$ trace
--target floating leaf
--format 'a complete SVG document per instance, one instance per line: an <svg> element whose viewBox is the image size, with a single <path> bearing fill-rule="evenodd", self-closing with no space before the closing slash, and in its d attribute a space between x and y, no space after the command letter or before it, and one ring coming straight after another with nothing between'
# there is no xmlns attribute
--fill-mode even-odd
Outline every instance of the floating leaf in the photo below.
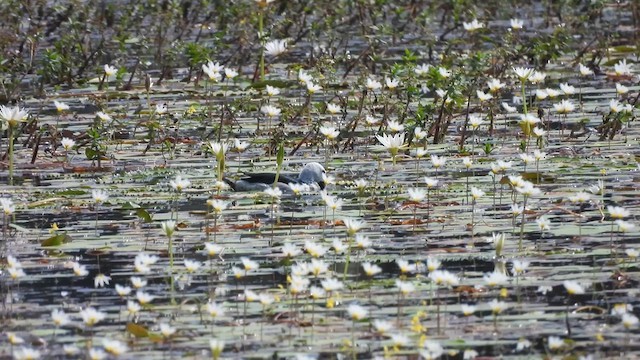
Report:
<svg viewBox="0 0 640 360"><path fill-rule="evenodd" d="M147 337L150 335L149 334L148 330L144 327L140 325L133 323L128 323L126 327L127 332L139 338Z"/></svg>
<svg viewBox="0 0 640 360"><path fill-rule="evenodd" d="M73 240L72 239L68 234L64 233L62 234L58 234L48 238L41 242L41 245L46 247L55 246L59 246L65 243L71 242Z"/></svg>

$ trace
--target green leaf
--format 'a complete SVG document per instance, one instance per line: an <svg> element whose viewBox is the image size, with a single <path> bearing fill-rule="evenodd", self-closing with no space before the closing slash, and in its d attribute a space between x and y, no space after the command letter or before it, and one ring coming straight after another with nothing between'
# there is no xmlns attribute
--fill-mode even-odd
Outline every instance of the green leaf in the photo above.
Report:
<svg viewBox="0 0 640 360"><path fill-rule="evenodd" d="M152 217L147 210L143 208L140 208L136 210L136 215L146 223L151 223L152 221Z"/></svg>
<svg viewBox="0 0 640 360"><path fill-rule="evenodd" d="M58 234L46 239L45 240L41 242L41 246L49 247L52 246L59 246L65 243L71 242L72 238L68 235L65 233L61 234Z"/></svg>
<svg viewBox="0 0 640 360"><path fill-rule="evenodd" d="M128 323L126 327L127 332L133 335L138 338L142 338L150 336L148 330L144 327L140 325L133 323Z"/></svg>

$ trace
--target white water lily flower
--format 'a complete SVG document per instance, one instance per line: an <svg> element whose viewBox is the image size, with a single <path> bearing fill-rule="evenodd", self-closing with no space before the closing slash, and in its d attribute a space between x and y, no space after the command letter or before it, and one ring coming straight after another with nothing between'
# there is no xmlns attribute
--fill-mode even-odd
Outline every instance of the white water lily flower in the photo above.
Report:
<svg viewBox="0 0 640 360"><path fill-rule="evenodd" d="M265 54L268 55L273 56L277 56L287 51L287 41L283 39L279 40L275 39L277 40L272 40L266 43L264 47L265 47Z"/></svg>

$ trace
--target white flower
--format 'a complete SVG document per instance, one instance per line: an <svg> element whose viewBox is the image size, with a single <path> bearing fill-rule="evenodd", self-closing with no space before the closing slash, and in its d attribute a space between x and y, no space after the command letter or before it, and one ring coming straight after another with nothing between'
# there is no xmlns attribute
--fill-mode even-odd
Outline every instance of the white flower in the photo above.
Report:
<svg viewBox="0 0 640 360"><path fill-rule="evenodd" d="M528 268L530 264L530 262L526 260L520 260L516 259L512 261L512 271L515 275L519 275L525 273Z"/></svg>
<svg viewBox="0 0 640 360"><path fill-rule="evenodd" d="M28 115L28 111L24 110L17 106L15 107L10 107L2 105L0 108L0 116L12 126L16 126L18 122L23 122Z"/></svg>
<svg viewBox="0 0 640 360"><path fill-rule="evenodd" d="M489 306L491 310L494 314L499 314L504 311L507 307L507 304L504 302L496 300L498 299L493 299L490 303L489 301Z"/></svg>
<svg viewBox="0 0 640 360"><path fill-rule="evenodd" d="M237 152L241 152L245 151L250 144L249 142L242 141L236 138L234 140L234 147Z"/></svg>
<svg viewBox="0 0 640 360"><path fill-rule="evenodd" d="M416 68L414 70L415 74L419 76L421 76L426 75L431 67L429 64L423 64L416 66Z"/></svg>
<svg viewBox="0 0 640 360"><path fill-rule="evenodd" d="M436 155L432 155L431 154L430 159L434 168L438 169L444 165L446 161L446 158L444 157L440 157Z"/></svg>
<svg viewBox="0 0 640 360"><path fill-rule="evenodd" d="M366 275L370 277L374 276L382 271L382 269L377 265L367 262L362 264L363 269Z"/></svg>
<svg viewBox="0 0 640 360"><path fill-rule="evenodd" d="M130 315L134 315L138 313L141 309L141 307L137 302L130 300L128 300L127 303L127 311Z"/></svg>
<svg viewBox="0 0 640 360"><path fill-rule="evenodd" d="M155 297L155 296L152 295L141 290L138 290L136 293L136 298L141 305L145 305L151 303Z"/></svg>
<svg viewBox="0 0 640 360"><path fill-rule="evenodd" d="M622 95L623 95L629 92L629 88L621 84L617 83L616 84L616 90L617 94Z"/></svg>
<svg viewBox="0 0 640 360"><path fill-rule="evenodd" d="M434 283L438 285L442 285L453 286L458 284L459 280L457 276L450 272L445 270L437 270L430 272L428 276Z"/></svg>
<svg viewBox="0 0 640 360"><path fill-rule="evenodd" d="M117 72L117 68L108 64L105 64L103 67L105 75L108 77L113 75Z"/></svg>
<svg viewBox="0 0 640 360"><path fill-rule="evenodd" d="M489 286L497 286L506 284L507 280L508 280L508 276L503 273L498 271L493 271L495 272L485 274L483 277L484 282Z"/></svg>
<svg viewBox="0 0 640 360"><path fill-rule="evenodd" d="M84 323L89 326L92 326L105 319L106 318L106 314L95 309L96 308L89 307L80 311L80 315Z"/></svg>
<svg viewBox="0 0 640 360"><path fill-rule="evenodd" d="M365 122L370 126L372 126L378 124L380 121L380 119L373 116L367 114L365 117Z"/></svg>
<svg viewBox="0 0 640 360"><path fill-rule="evenodd" d="M61 140L61 144L65 151L69 151L72 150L75 145L75 141L72 139L65 137Z"/></svg>
<svg viewBox="0 0 640 360"><path fill-rule="evenodd" d="M105 121L111 121L112 119L112 117L106 113L101 111L100 111L96 113L96 115L100 120Z"/></svg>
<svg viewBox="0 0 640 360"><path fill-rule="evenodd" d="M569 100L563 100L559 103L553 104L554 109L559 113L562 114L566 114L571 112L575 110L575 105Z"/></svg>
<svg viewBox="0 0 640 360"><path fill-rule="evenodd" d="M480 29L484 27L484 24L477 21L479 20L475 19L473 21L469 22L463 22L463 25L464 29L470 32L472 32Z"/></svg>
<svg viewBox="0 0 640 360"><path fill-rule="evenodd" d="M437 342L432 340L426 340L423 345L424 349L419 349L420 356L427 360L434 360L440 358L444 354L444 350L441 345Z"/></svg>
<svg viewBox="0 0 640 360"><path fill-rule="evenodd" d="M225 78L230 80L238 76L238 72L236 70L229 68L224 68Z"/></svg>
<svg viewBox="0 0 640 360"><path fill-rule="evenodd" d="M320 85L315 84L311 82L308 82L306 83L307 91L309 94L313 94L323 89L322 88Z"/></svg>
<svg viewBox="0 0 640 360"><path fill-rule="evenodd" d="M127 352L128 348L126 344L120 341L116 340L107 339L103 339L102 342L103 348L109 353L115 356L119 356Z"/></svg>
<svg viewBox="0 0 640 360"><path fill-rule="evenodd" d="M265 47L265 53L266 55L277 56L287 51L287 41L284 39L279 40L275 39L277 40L272 40L266 43L264 47Z"/></svg>
<svg viewBox="0 0 640 360"><path fill-rule="evenodd" d="M358 321L363 319L367 317L368 312L365 308L359 305L355 304L350 304L347 309L350 318L354 321Z"/></svg>
<svg viewBox="0 0 640 360"><path fill-rule="evenodd" d="M263 192L265 195L275 200L279 199L283 194L281 190L277 187L270 187L266 189Z"/></svg>
<svg viewBox="0 0 640 360"><path fill-rule="evenodd" d="M427 270L430 272L434 271L439 269L441 265L441 261L438 259L431 256L428 256L427 259Z"/></svg>
<svg viewBox="0 0 640 360"><path fill-rule="evenodd" d="M563 285L567 291L568 295L577 295L584 294L585 290L583 286L578 283L578 282L570 280L564 280Z"/></svg>
<svg viewBox="0 0 640 360"><path fill-rule="evenodd" d="M582 64L579 64L579 71L582 76L588 76L594 74L594 72L588 67Z"/></svg>
<svg viewBox="0 0 640 360"><path fill-rule="evenodd" d="M429 189L437 186L438 182L438 180L434 178L426 177L424 179L426 184Z"/></svg>
<svg viewBox="0 0 640 360"><path fill-rule="evenodd" d="M379 334L383 335L393 329L393 323L389 321L377 319L374 319L372 323L372 324L374 328Z"/></svg>
<svg viewBox="0 0 640 360"><path fill-rule="evenodd" d="M614 71L617 76L632 76L631 67L627 64L626 59L621 59L618 63L614 65Z"/></svg>
<svg viewBox="0 0 640 360"><path fill-rule="evenodd" d="M505 84L501 82L500 81L500 80L492 78L487 82L487 86L489 89L489 91L494 93L497 92L505 86Z"/></svg>
<svg viewBox="0 0 640 360"><path fill-rule="evenodd" d="M343 222L344 224L347 229L348 234L351 236L355 235L355 233L362 229L366 225L365 221L353 218L343 218Z"/></svg>
<svg viewBox="0 0 640 360"><path fill-rule="evenodd" d="M513 18L515 19L510 19L510 27L514 30L521 30L523 27L523 20L517 19Z"/></svg>
<svg viewBox="0 0 640 360"><path fill-rule="evenodd" d="M170 185L172 189L178 192L182 192L184 189L188 188L191 184L190 180L189 180L185 178L183 180L182 176L178 175L177 175L175 179L170 181Z"/></svg>
<svg viewBox="0 0 640 360"><path fill-rule="evenodd" d="M321 126L319 130L321 134L325 136L328 140L335 140L339 135L340 133L341 132L334 127L328 126Z"/></svg>
<svg viewBox="0 0 640 360"><path fill-rule="evenodd" d="M308 267L309 271L309 273L317 277L321 274L325 273L328 271L329 265L322 260L319 260L315 258L313 258L310 263Z"/></svg>
<svg viewBox="0 0 640 360"><path fill-rule="evenodd" d="M15 211L15 206L13 202L10 198L0 198L0 207L2 208L2 212L7 216L12 215Z"/></svg>
<svg viewBox="0 0 640 360"><path fill-rule="evenodd" d="M622 219L626 217L630 216L630 212L623 207L613 206L607 206L607 210L609 214L612 219Z"/></svg>
<svg viewBox="0 0 640 360"><path fill-rule="evenodd" d="M175 221L173 220L168 220L161 223L161 228L167 237L171 237L174 233L177 225Z"/></svg>
<svg viewBox="0 0 640 360"><path fill-rule="evenodd" d="M366 88L371 91L374 91L379 90L382 86L382 84L378 81L372 78L367 78L366 83Z"/></svg>
<svg viewBox="0 0 640 360"><path fill-rule="evenodd" d="M362 234L356 234L355 239L355 244L357 248L362 249L366 249L370 247L371 247L372 243L367 236L366 236Z"/></svg>
<svg viewBox="0 0 640 360"><path fill-rule="evenodd" d="M345 244L340 240L336 238L337 239L333 239L331 248L332 247L333 248L335 253L338 254L345 253L343 252L347 249L347 245Z"/></svg>
<svg viewBox="0 0 640 360"><path fill-rule="evenodd" d="M76 276L84 276L88 275L88 271L85 266L77 262L74 262L73 265L73 271Z"/></svg>
<svg viewBox="0 0 640 360"><path fill-rule="evenodd" d="M549 95L546 89L536 89L535 91L535 95L538 100L542 100L546 99Z"/></svg>
<svg viewBox="0 0 640 360"><path fill-rule="evenodd" d="M629 329L634 328L638 326L639 320L634 314L630 313L624 313L622 316L622 323L625 328Z"/></svg>
<svg viewBox="0 0 640 360"><path fill-rule="evenodd" d="M115 289L117 293L120 297L124 297L128 296L131 292L132 291L131 287L127 286L123 286L119 284L115 284Z"/></svg>
<svg viewBox="0 0 640 360"><path fill-rule="evenodd" d="M109 197L108 193L99 189L96 189L92 190L92 197L94 201L95 202L99 204L105 202Z"/></svg>
<svg viewBox="0 0 640 360"><path fill-rule="evenodd" d="M205 306L205 312L210 316L214 318L218 318L223 316L224 314L224 310L223 306L219 304L209 300Z"/></svg>
<svg viewBox="0 0 640 360"><path fill-rule="evenodd" d="M91 348L90 350L89 348L88 358L91 360L101 360L106 359L108 355L104 350L97 348Z"/></svg>
<svg viewBox="0 0 640 360"><path fill-rule="evenodd" d="M524 81L528 79L535 71L535 70L531 68L517 67L513 67L513 70L518 78L522 81Z"/></svg>
<svg viewBox="0 0 640 360"><path fill-rule="evenodd" d="M209 347L213 355L214 360L215 358L216 360L223 351L225 346L225 344L224 340L214 339L210 339L209 342ZM266 0L268 4L268 2L272 1L274 0ZM265 0L261 0L259 1L263 1Z"/></svg>
<svg viewBox="0 0 640 360"><path fill-rule="evenodd" d="M520 339L519 339L516 346L516 350L517 352L521 352L531 347L531 343L529 340L522 338Z"/></svg>
<svg viewBox="0 0 640 360"><path fill-rule="evenodd" d="M618 227L620 232L627 232L635 227L636 226L632 223L625 221L621 219L617 219L619 220L615 220L615 223Z"/></svg>
<svg viewBox="0 0 640 360"><path fill-rule="evenodd" d="M509 113L515 113L517 110L517 108L508 104L509 103L503 102L502 101L501 105L506 112Z"/></svg>
<svg viewBox="0 0 640 360"><path fill-rule="evenodd" d="M640 251L639 251L636 249L626 249L625 252L628 257L634 259L638 258L640 255Z"/></svg>
<svg viewBox="0 0 640 360"><path fill-rule="evenodd" d="M545 135L546 133L547 132L543 129L538 127L534 127L536 128L533 128L533 134L537 137L539 138Z"/></svg>
<svg viewBox="0 0 640 360"><path fill-rule="evenodd" d="M167 323L161 323L160 326L160 332L163 336L167 338L170 337L175 334L177 328L173 327Z"/></svg>
<svg viewBox="0 0 640 360"><path fill-rule="evenodd" d="M409 200L417 203L421 202L425 199L426 195L426 191L425 189L417 188L408 188L407 191L409 195Z"/></svg>
<svg viewBox="0 0 640 360"><path fill-rule="evenodd" d="M535 220L535 221L541 231L550 230L550 220L549 220L543 216L540 217Z"/></svg>
<svg viewBox="0 0 640 360"><path fill-rule="evenodd" d="M210 199L206 201L209 207L210 206L216 214L219 214L226 210L229 204L230 203L223 200L215 199Z"/></svg>
<svg viewBox="0 0 640 360"><path fill-rule="evenodd" d="M261 107L261 112L270 118L278 117L281 113L281 109L277 108L276 106L270 105L265 105Z"/></svg>
<svg viewBox="0 0 640 360"><path fill-rule="evenodd" d="M549 336L548 339L548 344L549 350L553 351L561 349L565 345L563 339L559 337L555 336Z"/></svg>
<svg viewBox="0 0 640 360"><path fill-rule="evenodd" d="M191 260L187 259L184 259L184 264L185 268L189 273L193 273L199 270L199 268L203 265L198 261Z"/></svg>
<svg viewBox="0 0 640 360"><path fill-rule="evenodd" d="M415 286L413 283L404 281L397 279L396 278L395 284L399 291L401 293L405 296L410 293L414 292L415 290Z"/></svg>
<svg viewBox="0 0 640 360"><path fill-rule="evenodd" d="M399 86L400 82L398 79L392 79L386 78L385 81L386 86L391 90L395 89Z"/></svg>
<svg viewBox="0 0 640 360"><path fill-rule="evenodd" d="M393 152L405 147L406 146L405 141L405 133L397 133L393 135L383 134L385 135L376 135L376 137L381 144L391 152L395 155Z"/></svg>
<svg viewBox="0 0 640 360"><path fill-rule="evenodd" d="M467 304L462 304L461 307L461 313L462 311L463 315L468 316L472 315L476 310L476 306L475 305Z"/></svg>
<svg viewBox="0 0 640 360"><path fill-rule="evenodd" d="M327 103L327 109L326 107L327 112L334 115L340 113L342 110L340 106L332 103Z"/></svg>
<svg viewBox="0 0 640 360"><path fill-rule="evenodd" d="M281 250L284 256L290 258L296 257L297 256L301 254L302 252L295 244L291 243L287 243L283 245Z"/></svg>
<svg viewBox="0 0 640 360"><path fill-rule="evenodd" d="M342 289L345 285L340 281L334 278L328 278L322 281L321 280L321 285L324 290L328 292L333 292Z"/></svg>
<svg viewBox="0 0 640 360"><path fill-rule="evenodd" d="M427 137L428 133L418 126L414 128L414 135L415 139L419 141ZM425 151L427 150L423 149L421 150L425 150Z"/></svg>
<svg viewBox="0 0 640 360"><path fill-rule="evenodd" d="M576 90L574 86L572 86L567 83L560 83L559 86L562 91L565 95L571 95L575 94Z"/></svg>
<svg viewBox="0 0 640 360"><path fill-rule="evenodd" d="M20 347L13 350L13 359L18 360L32 360L39 359L41 356L41 352L35 349L24 347Z"/></svg>
<svg viewBox="0 0 640 360"><path fill-rule="evenodd" d="M477 90L476 92L477 96L480 101L487 101L493 98L493 97L490 93L486 93L480 90Z"/></svg>
<svg viewBox="0 0 640 360"><path fill-rule="evenodd" d="M443 67L439 67L438 69L438 73L444 78L447 78L451 76L452 74L453 73L449 70Z"/></svg>
<svg viewBox="0 0 640 360"><path fill-rule="evenodd" d="M221 246L217 244L213 243L205 243L205 253L210 257L211 257L222 254L223 250L225 249Z"/></svg>
<svg viewBox="0 0 640 360"><path fill-rule="evenodd" d="M215 63L211 61L210 60L207 64L203 64L202 67L203 72L208 76L210 81L217 82L221 80L221 73L224 69L224 67L217 62Z"/></svg>
<svg viewBox="0 0 640 360"><path fill-rule="evenodd" d="M529 81L534 84L543 83L547 75L544 72L534 71L529 78Z"/></svg>
<svg viewBox="0 0 640 360"><path fill-rule="evenodd" d="M387 125L388 129L392 132L400 132L404 130L404 125L403 125L398 122L393 120L389 120L387 123Z"/></svg>
<svg viewBox="0 0 640 360"><path fill-rule="evenodd" d="M560 91L553 89L549 88L546 88L545 90L550 99L552 99L558 97L561 93Z"/></svg>
<svg viewBox="0 0 640 360"><path fill-rule="evenodd" d="M100 287L104 287L105 285L109 285L110 281L111 281L111 277L105 275L100 273L101 274L97 274L94 279L94 287L96 288Z"/></svg>
<svg viewBox="0 0 640 360"><path fill-rule="evenodd" d="M468 169L470 169L471 168L473 163L471 158L467 156L462 158L463 165Z"/></svg>
<svg viewBox="0 0 640 360"><path fill-rule="evenodd" d="M417 269L416 264L412 264L407 261L408 260L400 259L396 259L396 263L399 269L402 274L415 272Z"/></svg>
<svg viewBox="0 0 640 360"><path fill-rule="evenodd" d="M268 85L266 85L265 90L268 96L272 97L280 94L280 90L279 88Z"/></svg>
<svg viewBox="0 0 640 360"><path fill-rule="evenodd" d="M155 108L155 113L159 114L160 115L167 113L168 109L167 104L157 104Z"/></svg>
<svg viewBox="0 0 640 360"><path fill-rule="evenodd" d="M475 130L481 126L484 122L481 117L473 114L471 115L469 115L469 120L468 122L472 129Z"/></svg>
<svg viewBox="0 0 640 360"><path fill-rule="evenodd" d="M70 318L69 317L63 310L55 309L51 312L51 316L52 320L56 327L59 327L64 326L70 322Z"/></svg>
<svg viewBox="0 0 640 360"><path fill-rule="evenodd" d="M65 104L67 103L56 101L58 100L54 100L54 105L59 113L70 109L69 105Z"/></svg>
<svg viewBox="0 0 640 360"><path fill-rule="evenodd" d="M138 276L133 276L130 278L131 282L131 286L132 284L134 288L139 289L144 287L147 286L147 281L144 279Z"/></svg>
<svg viewBox="0 0 640 360"><path fill-rule="evenodd" d="M315 258L318 258L324 256L328 250L329 249L325 247L320 244L306 240L304 247L305 251L310 255Z"/></svg>
<svg viewBox="0 0 640 360"><path fill-rule="evenodd" d="M250 258L245 257L241 257L241 259L240 259L243 265L244 270L246 271L250 271L255 270L259 268L259 264L255 261L248 259Z"/></svg>
<svg viewBox="0 0 640 360"><path fill-rule="evenodd" d="M302 69L300 69L298 73L298 79L301 84L305 85L313 81L313 77L305 71Z"/></svg>

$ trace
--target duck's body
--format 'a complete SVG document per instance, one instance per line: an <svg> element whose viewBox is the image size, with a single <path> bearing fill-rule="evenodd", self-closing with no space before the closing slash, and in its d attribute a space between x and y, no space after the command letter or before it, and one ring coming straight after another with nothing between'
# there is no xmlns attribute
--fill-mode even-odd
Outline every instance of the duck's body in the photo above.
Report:
<svg viewBox="0 0 640 360"><path fill-rule="evenodd" d="M279 174L276 186L285 194L289 194L293 192L289 184L303 184L320 189L324 189L325 185L323 178L325 171L324 167L320 164L316 162L306 164L297 177L287 174ZM226 178L225 180L234 191L262 191L273 186L276 179L276 173L254 173L250 174L246 174L235 182Z"/></svg>

